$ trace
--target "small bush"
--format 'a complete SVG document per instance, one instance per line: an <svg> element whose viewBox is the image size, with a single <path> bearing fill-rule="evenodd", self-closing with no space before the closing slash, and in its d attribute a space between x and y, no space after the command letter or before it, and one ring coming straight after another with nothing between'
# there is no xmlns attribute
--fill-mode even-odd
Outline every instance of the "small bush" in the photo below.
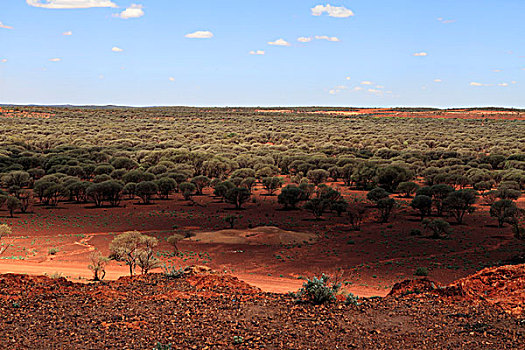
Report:
<svg viewBox="0 0 525 350"><path fill-rule="evenodd" d="M163 265L162 268L164 275L168 278L174 279L179 278L180 278L185 275L184 274L185 268L177 268L176 266L172 265Z"/></svg>
<svg viewBox="0 0 525 350"><path fill-rule="evenodd" d="M420 229L411 229L410 234L412 236L420 236L422 233Z"/></svg>
<svg viewBox="0 0 525 350"><path fill-rule="evenodd" d="M428 276L428 269L424 267L418 267L415 272L414 275L417 276Z"/></svg>
<svg viewBox="0 0 525 350"><path fill-rule="evenodd" d="M172 347L171 343L165 344L158 342L153 349L154 350L171 350L172 348Z"/></svg>
<svg viewBox="0 0 525 350"><path fill-rule="evenodd" d="M236 345L244 343L244 338L241 336L233 336L232 341L232 343Z"/></svg>
<svg viewBox="0 0 525 350"><path fill-rule="evenodd" d="M329 276L323 274L320 278L316 277L309 279L304 283L302 288L298 292L294 294L298 301L303 301L310 302L314 304L322 304L328 302L334 301L336 297L335 296L341 286L340 283L328 285Z"/></svg>
<svg viewBox="0 0 525 350"><path fill-rule="evenodd" d="M347 305L356 305L356 306L360 304L358 300L359 300L359 297L353 294L354 293L349 293L346 298L345 303Z"/></svg>
<svg viewBox="0 0 525 350"><path fill-rule="evenodd" d="M50 248L48 251L49 256L50 255L54 255L58 253L59 249L60 248L52 247L54 248Z"/></svg>

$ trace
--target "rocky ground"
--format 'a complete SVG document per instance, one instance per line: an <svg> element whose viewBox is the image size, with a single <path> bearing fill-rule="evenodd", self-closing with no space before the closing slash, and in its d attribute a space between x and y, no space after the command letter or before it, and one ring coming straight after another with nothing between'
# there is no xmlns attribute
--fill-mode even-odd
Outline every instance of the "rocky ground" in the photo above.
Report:
<svg viewBox="0 0 525 350"><path fill-rule="evenodd" d="M179 279L168 279L164 274L152 274L103 283L79 284L63 279L9 274L0 276L0 348L6 349L286 349L525 349L525 321L522 307L525 302L525 264L486 269L473 276L442 287L428 280L406 282L396 285L388 297L360 299L358 305L346 305L343 300L325 305L298 304L291 295L265 293L233 277L209 272L190 273Z"/></svg>

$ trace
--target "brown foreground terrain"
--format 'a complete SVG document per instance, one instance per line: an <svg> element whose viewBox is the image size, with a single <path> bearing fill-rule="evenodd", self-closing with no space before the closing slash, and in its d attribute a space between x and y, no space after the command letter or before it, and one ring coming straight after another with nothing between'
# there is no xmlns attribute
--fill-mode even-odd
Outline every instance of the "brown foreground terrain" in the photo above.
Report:
<svg viewBox="0 0 525 350"><path fill-rule="evenodd" d="M442 287L426 279L402 282L396 285L386 298L361 298L358 305L347 305L341 301L323 305L300 304L290 295L266 293L231 276L193 268L183 278L169 279L163 274L142 275L134 278L124 277L112 282L84 284L70 282L63 278L53 279L46 277L9 274L0 276L1 349L282 349L523 349L525 345L525 326L523 310L525 299L525 264L486 269L472 276Z"/></svg>

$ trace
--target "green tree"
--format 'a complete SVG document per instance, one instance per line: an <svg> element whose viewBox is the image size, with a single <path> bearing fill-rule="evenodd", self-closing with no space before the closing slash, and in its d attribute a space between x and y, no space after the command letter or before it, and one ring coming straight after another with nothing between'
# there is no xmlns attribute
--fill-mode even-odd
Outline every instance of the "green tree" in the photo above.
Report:
<svg viewBox="0 0 525 350"><path fill-rule="evenodd" d="M474 205L477 199L477 192L471 189L462 189L449 193L445 199L444 204L446 208L452 215L456 220L458 224L463 224L463 219L466 213L471 213L475 210Z"/></svg>
<svg viewBox="0 0 525 350"><path fill-rule="evenodd" d="M296 186L292 185L289 185L283 188L281 192L278 196L278 204L284 205L284 209L295 209L297 204L301 201L304 196L303 190Z"/></svg>
<svg viewBox="0 0 525 350"><path fill-rule="evenodd" d="M138 183L136 187L136 195L141 198L144 204L148 204L151 202L151 198L158 192L158 188L157 184L153 181L144 181L139 183Z"/></svg>
<svg viewBox="0 0 525 350"><path fill-rule="evenodd" d="M424 216L428 216L431 214L432 204L432 198L429 197L424 195L419 195L414 198L411 203L411 207L419 211L420 212L421 220L422 220L426 217Z"/></svg>
<svg viewBox="0 0 525 350"><path fill-rule="evenodd" d="M504 223L515 216L518 210L518 208L512 200L508 199L501 199L491 205L490 210L490 216L497 218L498 222L498 227L503 227Z"/></svg>
<svg viewBox="0 0 525 350"><path fill-rule="evenodd" d="M225 200L227 203L234 204L236 209L241 209L243 204L249 200L251 196L250 191L245 188L236 187L227 191L225 195Z"/></svg>

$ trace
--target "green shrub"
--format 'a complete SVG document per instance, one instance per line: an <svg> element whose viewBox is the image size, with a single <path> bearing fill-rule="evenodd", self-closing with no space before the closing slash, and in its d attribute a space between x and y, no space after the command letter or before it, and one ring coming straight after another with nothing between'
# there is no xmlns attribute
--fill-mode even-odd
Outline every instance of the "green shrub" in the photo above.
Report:
<svg viewBox="0 0 525 350"><path fill-rule="evenodd" d="M329 277L323 274L320 278L316 277L309 279L304 283L302 287L298 292L294 294L297 300L302 301L310 302L314 304L321 304L333 301L337 298L335 296L341 287L341 283L333 284L328 285Z"/></svg>
<svg viewBox="0 0 525 350"><path fill-rule="evenodd" d="M164 275L168 278L174 279L179 278L180 278L185 275L184 274L185 268L181 267L182 268L177 268L176 266L172 265L163 265L162 268Z"/></svg>
<svg viewBox="0 0 525 350"><path fill-rule="evenodd" d="M415 272L414 275L417 276L428 276L428 269L424 267L418 267Z"/></svg>

